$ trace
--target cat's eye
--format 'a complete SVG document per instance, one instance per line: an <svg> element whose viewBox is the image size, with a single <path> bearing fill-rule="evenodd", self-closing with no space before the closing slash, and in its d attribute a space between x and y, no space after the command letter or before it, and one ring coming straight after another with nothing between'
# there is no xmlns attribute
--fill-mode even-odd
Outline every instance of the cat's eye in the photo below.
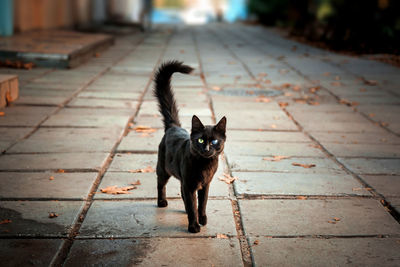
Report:
<svg viewBox="0 0 400 267"><path fill-rule="evenodd" d="M217 145L218 144L218 140L212 140L211 143L213 145Z"/></svg>
<svg viewBox="0 0 400 267"><path fill-rule="evenodd" d="M204 140L201 138L199 138L198 141L201 145L202 144L204 143Z"/></svg>

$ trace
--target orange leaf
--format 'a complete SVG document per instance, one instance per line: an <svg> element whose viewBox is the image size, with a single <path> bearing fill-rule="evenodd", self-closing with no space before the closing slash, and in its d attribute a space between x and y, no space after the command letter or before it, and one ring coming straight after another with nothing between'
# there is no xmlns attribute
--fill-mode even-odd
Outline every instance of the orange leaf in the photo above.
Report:
<svg viewBox="0 0 400 267"><path fill-rule="evenodd" d="M220 239L228 239L228 236L224 234L217 233L216 237Z"/></svg>
<svg viewBox="0 0 400 267"><path fill-rule="evenodd" d="M312 168L317 166L314 164L306 164L296 163L292 163L293 166L296 166L306 168Z"/></svg>
<svg viewBox="0 0 400 267"><path fill-rule="evenodd" d="M276 161L281 161L281 160L290 158L290 156L273 156L272 158L270 157L264 157L263 160L275 162Z"/></svg>
<svg viewBox="0 0 400 267"><path fill-rule="evenodd" d="M145 167L147 168L133 170L129 170L130 173L148 173L155 172L155 170L150 166Z"/></svg>
<svg viewBox="0 0 400 267"><path fill-rule="evenodd" d="M234 182L234 181L238 179L237 177L233 177L228 174L225 174L224 172L223 176L219 177L219 180L226 182L224 183L230 184Z"/></svg>
<svg viewBox="0 0 400 267"><path fill-rule="evenodd" d="M279 106L283 108L287 106L288 106L288 102L278 102Z"/></svg>
<svg viewBox="0 0 400 267"><path fill-rule="evenodd" d="M255 245L257 245L261 242L259 240L255 240L253 243Z"/></svg>
<svg viewBox="0 0 400 267"><path fill-rule="evenodd" d="M152 128L148 126L140 125L139 125L135 127L134 130L139 133L153 133L157 131L157 129Z"/></svg>
<svg viewBox="0 0 400 267"><path fill-rule="evenodd" d="M260 95L256 98L256 102L261 102L268 103L272 100L271 99L264 96L264 95Z"/></svg>
<svg viewBox="0 0 400 267"><path fill-rule="evenodd" d="M57 213L53 212L49 212L49 213L48 217L51 218L55 218L59 216Z"/></svg>
<svg viewBox="0 0 400 267"><path fill-rule="evenodd" d="M0 112L0 116L4 116L5 114L5 112Z"/></svg>
<svg viewBox="0 0 400 267"><path fill-rule="evenodd" d="M309 197L303 196L297 196L296 199L303 200L305 200Z"/></svg>
<svg viewBox="0 0 400 267"><path fill-rule="evenodd" d="M132 186L118 187L114 185L115 186L111 186L104 188L103 188L99 190L103 193L110 194L130 194L129 190L136 189L136 187L134 186Z"/></svg>
<svg viewBox="0 0 400 267"><path fill-rule="evenodd" d="M50 176L49 180L54 180L54 176Z"/></svg>
<svg viewBox="0 0 400 267"><path fill-rule="evenodd" d="M340 86L343 84L341 82L337 81L335 82L331 82L331 85L334 86Z"/></svg>
<svg viewBox="0 0 400 267"><path fill-rule="evenodd" d="M141 185L141 184L140 180L136 180L138 181L131 183L131 185L136 186L137 185Z"/></svg>
<svg viewBox="0 0 400 267"><path fill-rule="evenodd" d="M63 169L59 169L55 172L60 173L64 173L67 172Z"/></svg>

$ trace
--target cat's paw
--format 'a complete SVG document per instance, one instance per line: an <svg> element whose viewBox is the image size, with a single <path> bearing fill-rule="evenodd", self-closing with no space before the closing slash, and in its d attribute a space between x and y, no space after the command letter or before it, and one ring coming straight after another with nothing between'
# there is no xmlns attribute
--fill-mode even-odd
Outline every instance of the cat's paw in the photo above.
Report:
<svg viewBox="0 0 400 267"><path fill-rule="evenodd" d="M200 225L197 223L193 225L189 225L188 227L188 231L192 233L196 233L200 232Z"/></svg>
<svg viewBox="0 0 400 267"><path fill-rule="evenodd" d="M204 226L207 224L207 215L203 215L205 216L199 216L199 223Z"/></svg>
<svg viewBox="0 0 400 267"><path fill-rule="evenodd" d="M167 207L168 205L168 201L164 199L161 199L157 201L158 207Z"/></svg>

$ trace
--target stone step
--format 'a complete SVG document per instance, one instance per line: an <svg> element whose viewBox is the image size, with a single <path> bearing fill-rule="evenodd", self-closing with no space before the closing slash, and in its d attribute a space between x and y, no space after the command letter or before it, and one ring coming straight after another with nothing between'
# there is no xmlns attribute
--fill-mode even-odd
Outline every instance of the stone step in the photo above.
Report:
<svg viewBox="0 0 400 267"><path fill-rule="evenodd" d="M18 76L16 75L10 75L0 74L0 108L4 108L7 104L12 102L16 100L18 98L19 92Z"/></svg>
<svg viewBox="0 0 400 267"><path fill-rule="evenodd" d="M31 62L40 67L71 68L75 67L86 61L97 53L103 51L114 43L114 39L112 36L103 34L91 34L62 30L44 30L40 31L35 31L19 34L9 37L4 37L0 38L0 60L6 60L27 62Z"/></svg>

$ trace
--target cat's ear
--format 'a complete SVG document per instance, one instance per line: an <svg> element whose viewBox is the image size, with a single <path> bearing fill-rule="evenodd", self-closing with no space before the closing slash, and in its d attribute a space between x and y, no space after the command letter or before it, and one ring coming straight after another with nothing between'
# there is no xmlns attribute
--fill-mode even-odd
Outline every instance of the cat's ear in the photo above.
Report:
<svg viewBox="0 0 400 267"><path fill-rule="evenodd" d="M224 116L215 126L216 131L217 131L221 133L225 133L226 131L226 117Z"/></svg>
<svg viewBox="0 0 400 267"><path fill-rule="evenodd" d="M204 129L204 126L200 120L196 115L193 115L192 120L192 132L197 131L199 131Z"/></svg>

